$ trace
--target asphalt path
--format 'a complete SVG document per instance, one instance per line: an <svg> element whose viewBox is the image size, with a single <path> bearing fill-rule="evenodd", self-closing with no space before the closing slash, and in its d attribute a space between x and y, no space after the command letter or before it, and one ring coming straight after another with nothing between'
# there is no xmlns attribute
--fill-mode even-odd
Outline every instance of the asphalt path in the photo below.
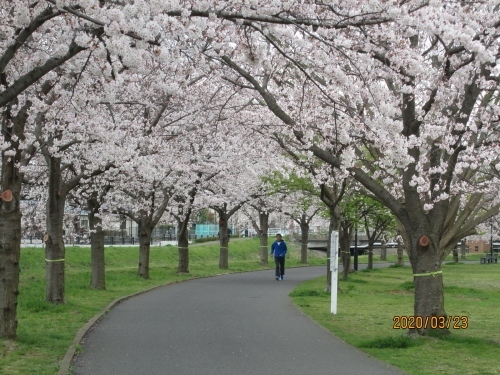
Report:
<svg viewBox="0 0 500 375"><path fill-rule="evenodd" d="M174 375L242 375L271 374L275 375L356 374L384 375L403 374L400 370L370 357L342 341L307 317L292 304L288 294L301 282L323 275L325 271L325 266L287 269L284 281L275 281L274 270L225 275L188 281L159 288L144 294L136 296L117 305L85 336L81 353L75 359L73 365L74 375L91 375L143 375L163 374Z"/></svg>

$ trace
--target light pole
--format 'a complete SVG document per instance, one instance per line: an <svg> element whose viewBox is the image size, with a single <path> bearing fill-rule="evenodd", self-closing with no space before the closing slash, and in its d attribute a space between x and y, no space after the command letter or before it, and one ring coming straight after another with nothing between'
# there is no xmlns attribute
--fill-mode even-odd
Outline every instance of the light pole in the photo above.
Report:
<svg viewBox="0 0 500 375"><path fill-rule="evenodd" d="M492 237L493 223L493 219L491 219L490 224L490 249L491 263L493 263L493 242Z"/></svg>
<svg viewBox="0 0 500 375"><path fill-rule="evenodd" d="M354 271L358 271L358 245L357 247L358 239L358 235L357 224L355 227L355 237L354 254Z"/></svg>

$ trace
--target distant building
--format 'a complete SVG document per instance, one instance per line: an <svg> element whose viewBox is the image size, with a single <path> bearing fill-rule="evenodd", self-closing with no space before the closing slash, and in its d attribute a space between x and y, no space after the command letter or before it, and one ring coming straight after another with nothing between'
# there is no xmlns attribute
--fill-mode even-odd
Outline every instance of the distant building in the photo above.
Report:
<svg viewBox="0 0 500 375"><path fill-rule="evenodd" d="M482 239L467 239L466 243L469 248L469 252L472 253L486 253L491 252L490 242ZM500 249L500 242L496 241L493 241L493 252L497 252L498 253Z"/></svg>
<svg viewBox="0 0 500 375"><path fill-rule="evenodd" d="M196 224L195 231L196 238L198 238L217 237L219 232L219 226L216 224Z"/></svg>

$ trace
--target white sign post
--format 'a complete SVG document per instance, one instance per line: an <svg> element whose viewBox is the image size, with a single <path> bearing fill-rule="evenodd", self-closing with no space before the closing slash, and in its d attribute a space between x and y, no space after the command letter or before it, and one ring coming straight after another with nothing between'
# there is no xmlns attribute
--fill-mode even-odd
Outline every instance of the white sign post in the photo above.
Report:
<svg viewBox="0 0 500 375"><path fill-rule="evenodd" d="M331 247L330 258L331 280L331 313L336 315L337 311L337 301L338 279L338 264L339 244L338 246L339 240L339 236L338 231L332 231L331 236L331 244L330 242Z"/></svg>

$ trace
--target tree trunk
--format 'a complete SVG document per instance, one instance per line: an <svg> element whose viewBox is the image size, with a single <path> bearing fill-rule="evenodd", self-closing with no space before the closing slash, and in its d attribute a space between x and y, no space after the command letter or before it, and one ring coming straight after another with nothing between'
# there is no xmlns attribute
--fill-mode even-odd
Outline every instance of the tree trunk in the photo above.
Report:
<svg viewBox="0 0 500 375"><path fill-rule="evenodd" d="M309 228L309 224L306 219L305 214L302 215L300 226L301 228L301 263L303 264L307 264L308 258L308 249L307 244L308 246Z"/></svg>
<svg viewBox="0 0 500 375"><path fill-rule="evenodd" d="M463 260L467 259L466 258L466 243L465 239L462 239L461 242L461 247L460 245L461 253L461 257L459 257Z"/></svg>
<svg viewBox="0 0 500 375"><path fill-rule="evenodd" d="M342 279L347 281L349 273L351 264L350 246L351 244L351 233L347 230L341 227L339 238L339 245L342 256L342 262L343 266Z"/></svg>
<svg viewBox="0 0 500 375"><path fill-rule="evenodd" d="M373 269L373 243L370 241L368 245L368 262L367 269Z"/></svg>
<svg viewBox="0 0 500 375"><path fill-rule="evenodd" d="M188 233L189 235L188 229L189 215L183 219L185 220L178 220L178 268L177 273L189 273L189 238Z"/></svg>
<svg viewBox="0 0 500 375"><path fill-rule="evenodd" d="M403 258L404 252L404 248L403 244L399 239L397 242L397 261L396 265L401 266L405 265L404 264L404 260Z"/></svg>
<svg viewBox="0 0 500 375"><path fill-rule="evenodd" d="M438 331L444 334L449 333L446 320L446 313L444 309L444 292L442 272L440 268L443 254L448 254L453 249L439 249L438 245L440 241L441 235L439 228L435 223L429 222L425 216L419 217L414 213L406 223L406 227L399 224L404 242L398 239L398 264L403 265L403 243L409 257L413 272L414 290L414 310L413 315L416 317L422 317L423 325L410 331L412 332L424 335L431 331ZM456 246L456 241L453 241L452 246Z"/></svg>
<svg viewBox="0 0 500 375"><path fill-rule="evenodd" d="M264 266L268 266L268 255L269 247L268 240L269 218L269 212L259 212L259 222L260 226L259 230L260 248L260 264Z"/></svg>
<svg viewBox="0 0 500 375"><path fill-rule="evenodd" d="M91 245L91 277L90 288L92 289L105 290L105 261L104 238L104 233L102 229L102 221L98 214L100 204L96 198L90 198L88 201L88 214Z"/></svg>
<svg viewBox="0 0 500 375"><path fill-rule="evenodd" d="M16 191L11 202L5 202L0 200L0 300L0 338L11 339L15 339L17 335L17 299L19 292L19 267L21 236L21 214L19 204L19 192Z"/></svg>
<svg viewBox="0 0 500 375"><path fill-rule="evenodd" d="M46 206L46 224L47 228L44 240L45 240L46 280L46 300L53 304L60 304L65 303L65 249L63 237L64 216L64 212L66 197L66 192L61 189L62 182L61 159L53 157L47 157L49 172L48 195Z"/></svg>
<svg viewBox="0 0 500 375"><path fill-rule="evenodd" d="M458 263L459 259L458 253L458 249L456 247L452 250L453 256L453 261L454 263Z"/></svg>
<svg viewBox="0 0 500 375"><path fill-rule="evenodd" d="M412 267L414 275L414 286L415 290L414 309L414 315L423 317L423 320L428 319L431 323L421 329L416 330L421 334L425 334L429 331L441 328L441 331L448 332L446 326L436 327L432 322L431 317L446 317L444 306L444 295L442 274L439 270L441 261L437 250L432 242L426 247L420 245L418 241L413 241L415 244L411 250L411 254L418 254L418 256L412 255Z"/></svg>
<svg viewBox="0 0 500 375"><path fill-rule="evenodd" d="M219 221L219 232L220 248L220 252L219 269L228 269L228 245L229 241L228 228L228 224L227 220L222 216Z"/></svg>
<svg viewBox="0 0 500 375"><path fill-rule="evenodd" d="M140 242L139 257L138 276L139 276L145 279L149 279L149 260L150 254L151 236L152 230L151 226L144 222L141 223L140 236L139 240Z"/></svg>
<svg viewBox="0 0 500 375"><path fill-rule="evenodd" d="M382 241L381 247L380 258L381 261L386 261L387 259L387 245L386 241Z"/></svg>
<svg viewBox="0 0 500 375"><path fill-rule="evenodd" d="M24 133L25 127L31 102L27 101L15 117L12 117L10 105L2 108L1 137L6 145L10 143L10 150L15 151L15 155L7 156L4 148L0 153L1 164L0 181L0 194L10 190L13 199L0 200L0 338L13 339L17 338L17 311L19 288L19 269L21 238L21 218L20 201L23 175L18 167L25 164L21 153L27 149L19 147L21 140L25 140ZM15 100L12 104L19 104Z"/></svg>

